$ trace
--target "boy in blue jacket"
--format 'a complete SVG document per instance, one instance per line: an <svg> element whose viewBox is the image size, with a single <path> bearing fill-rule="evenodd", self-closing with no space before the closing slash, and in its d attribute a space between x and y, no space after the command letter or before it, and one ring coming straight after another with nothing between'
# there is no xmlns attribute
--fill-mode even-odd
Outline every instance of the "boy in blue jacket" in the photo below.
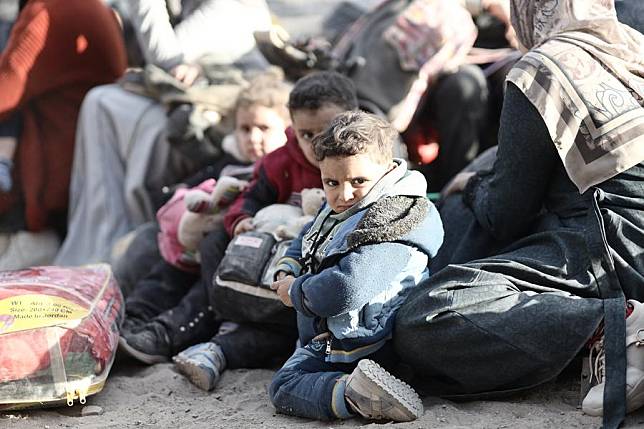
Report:
<svg viewBox="0 0 644 429"><path fill-rule="evenodd" d="M300 347L275 375L269 389L270 399L280 413L325 420L352 417L357 414L376 420L411 421L422 415L422 402L413 389L379 366L392 367L396 361L391 342L395 313L412 288L428 276L427 265L442 243L443 229L437 210L426 198L426 181L420 173L408 170L405 161L392 158L392 146L396 133L389 124L373 115L361 112L347 112L338 116L327 130L313 140L313 149L319 164L327 203L291 247L278 266L278 280L272 285L285 305L294 307L297 312Z"/></svg>

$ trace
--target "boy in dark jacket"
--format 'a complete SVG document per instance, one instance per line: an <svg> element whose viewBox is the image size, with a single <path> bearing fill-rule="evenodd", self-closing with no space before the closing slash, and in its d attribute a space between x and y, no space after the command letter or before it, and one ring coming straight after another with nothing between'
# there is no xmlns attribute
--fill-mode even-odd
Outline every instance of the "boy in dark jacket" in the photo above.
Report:
<svg viewBox="0 0 644 429"><path fill-rule="evenodd" d="M201 277L179 304L156 317L142 328L121 336L121 346L130 354L145 363L166 361L177 352L218 332L214 319L215 307L226 303L208 302L209 289L213 287L213 278L231 237L253 229L252 217L262 208L275 203L288 203L299 204L299 194L302 189L321 187L319 170L312 150L311 139L324 130L335 116L345 111L357 108L357 99L352 82L338 73L321 72L309 75L299 80L291 92L288 105L292 121L292 132L287 133L288 139L286 145L263 157L257 164L250 184L232 205L224 219L224 228L216 229L205 237L200 246L202 264ZM283 329L277 332L269 327L252 325L235 325L233 332L226 323L225 330L209 342L184 351L175 358L179 370L188 375L195 384L207 390L213 388L224 367L255 367L265 365L276 356L289 355L296 334ZM208 377L192 377L193 369L206 366ZM268 341L273 347L264 347Z"/></svg>
<svg viewBox="0 0 644 429"><path fill-rule="evenodd" d="M392 144L397 133L385 121L364 112L349 112L337 117L328 129L313 141L314 152L320 166L327 203L308 227L292 245L278 267L278 280L273 285L283 303L297 309L300 347L275 375L269 389L271 400L280 413L325 420L352 417L357 414L372 419L410 421L422 415L422 402L413 389L384 370L377 362L389 367L397 363L390 343L395 313L412 288L428 276L427 261L435 255L442 242L443 230L437 210L426 198L426 181L420 173L408 170L405 161L392 158Z"/></svg>

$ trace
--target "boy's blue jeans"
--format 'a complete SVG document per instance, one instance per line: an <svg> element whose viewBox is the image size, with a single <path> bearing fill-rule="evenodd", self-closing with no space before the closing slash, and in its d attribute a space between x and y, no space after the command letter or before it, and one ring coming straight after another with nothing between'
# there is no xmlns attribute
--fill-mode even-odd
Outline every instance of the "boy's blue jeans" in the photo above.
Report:
<svg viewBox="0 0 644 429"><path fill-rule="evenodd" d="M324 361L325 357L326 340L313 340L304 347L298 348L281 369L276 372L269 388L270 399L277 411L281 413L320 420L331 420L341 418L349 418L353 416L344 400L345 376L358 364L337 364Z"/></svg>
<svg viewBox="0 0 644 429"><path fill-rule="evenodd" d="M355 416L344 399L346 377L357 366L358 360L352 363L334 363L325 361L326 340L314 340L304 347L299 347L283 366L274 376L269 389L269 396L276 409L280 413L321 420L347 419ZM367 357L387 367L391 366L397 361L391 343L387 342L382 348L375 353Z"/></svg>

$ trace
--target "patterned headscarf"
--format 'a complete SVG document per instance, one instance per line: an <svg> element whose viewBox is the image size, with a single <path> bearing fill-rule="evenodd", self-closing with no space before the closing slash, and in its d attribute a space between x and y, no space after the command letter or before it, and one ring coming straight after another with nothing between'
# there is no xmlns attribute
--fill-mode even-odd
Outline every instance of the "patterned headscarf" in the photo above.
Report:
<svg viewBox="0 0 644 429"><path fill-rule="evenodd" d="M594 186L644 161L644 35L618 22L613 0L511 0L511 19L519 40L530 51L512 69L507 79L518 87L539 111L569 175L581 193Z"/></svg>

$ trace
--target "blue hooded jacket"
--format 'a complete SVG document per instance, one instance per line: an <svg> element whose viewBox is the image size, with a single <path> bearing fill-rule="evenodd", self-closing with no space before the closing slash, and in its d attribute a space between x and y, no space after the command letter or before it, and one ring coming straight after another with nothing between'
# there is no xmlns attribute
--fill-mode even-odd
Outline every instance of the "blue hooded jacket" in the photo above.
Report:
<svg viewBox="0 0 644 429"><path fill-rule="evenodd" d="M403 303L410 290L430 275L427 268L429 259L435 255L443 241L443 230L438 211L425 197L426 181L420 173L407 170L405 161L395 160L398 165L381 179L362 200L345 212L337 214L326 204L314 220L293 243L277 269L292 273L297 277L288 292L298 315L298 329L302 346L320 334L331 333L327 340L327 362L353 362L376 351L391 337L395 312Z"/></svg>

